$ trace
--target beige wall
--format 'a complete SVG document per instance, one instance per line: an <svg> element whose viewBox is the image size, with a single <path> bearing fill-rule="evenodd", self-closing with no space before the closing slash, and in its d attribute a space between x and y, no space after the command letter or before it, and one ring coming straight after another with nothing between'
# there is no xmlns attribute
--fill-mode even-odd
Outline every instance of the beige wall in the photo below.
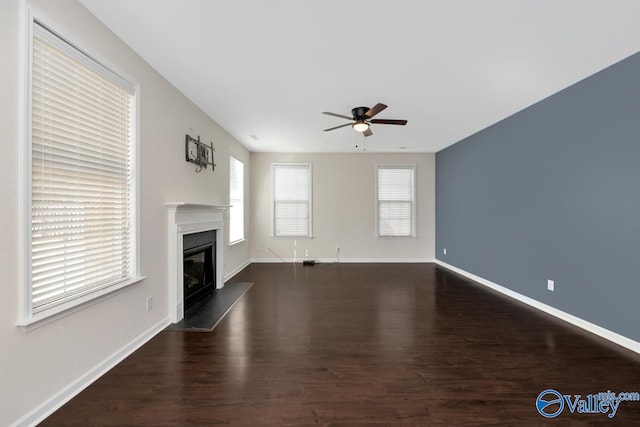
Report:
<svg viewBox="0 0 640 427"><path fill-rule="evenodd" d="M103 362L142 337L162 327L168 316L167 285L167 213L164 203L168 201L183 201L228 205L228 158L230 150L245 163L246 183L249 183L250 154L226 132L181 94L74 0L34 0L28 2L50 18L49 24L73 37L74 41L140 85L140 204L141 272L147 279L106 300L32 331L26 332L17 327L20 271L19 243L21 238L19 227L20 183L19 151L23 143L20 139L19 90L21 71L19 64L21 20L19 0L1 0L0 5L0 122L1 139L0 222L0 281L0 425L9 425L41 405L94 370ZM194 165L184 162L184 136L190 128L206 142L214 141L217 167L214 173L209 169L196 175ZM225 275L249 261L249 241L231 247L225 246ZM154 296L154 308L146 312L146 296Z"/></svg>
<svg viewBox="0 0 640 427"><path fill-rule="evenodd" d="M434 211L435 195L435 154L379 154L357 153L350 154L264 153L251 153L251 206L252 259L258 261L278 260L269 248L286 260L305 258L306 249L311 259L336 260L336 247L340 246L340 257L342 261L424 261L434 259L435 225ZM272 188L271 165L275 162L293 162L312 163L313 183L313 239L276 239L271 237L272 211ZM411 164L416 164L417 221L415 238L379 238L375 236L375 169L377 164Z"/></svg>
<svg viewBox="0 0 640 427"><path fill-rule="evenodd" d="M275 259L269 248L286 258L293 258L295 242L301 259L308 248L310 257L334 260L339 245L342 260L426 260L434 258L434 154L251 154L144 62L75 0L28 0L29 4L48 18L47 22L100 59L140 85L140 271L148 279L106 300L27 333L17 326L20 283L20 150L23 143L20 139L20 33L21 29L20 0L1 0L0 5L0 125L1 137L0 224L0 270L2 274L0 292L0 425L8 425L37 410L45 410L81 382L114 357L163 326L168 316L167 285L167 213L164 203L170 201L228 204L228 160L230 152L245 163L246 241L230 247L225 245L225 275L232 274L251 259ZM313 166L314 239L271 239L271 162L311 162ZM375 238L375 165L379 164L415 163L417 167L417 238ZM217 168L196 174L194 166L183 160L184 136L188 132L215 143ZM154 309L146 311L146 296L154 296Z"/></svg>

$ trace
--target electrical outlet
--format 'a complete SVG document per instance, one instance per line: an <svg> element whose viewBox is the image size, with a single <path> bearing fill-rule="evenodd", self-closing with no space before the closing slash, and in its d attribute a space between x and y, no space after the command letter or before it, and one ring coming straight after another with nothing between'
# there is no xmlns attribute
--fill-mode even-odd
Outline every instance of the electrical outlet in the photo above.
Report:
<svg viewBox="0 0 640 427"><path fill-rule="evenodd" d="M308 257L309 255L309 250L307 249L305 249L305 257Z"/></svg>
<svg viewBox="0 0 640 427"><path fill-rule="evenodd" d="M553 292L555 289L555 285L553 280L548 280L547 283L547 288L548 290Z"/></svg>
<svg viewBox="0 0 640 427"><path fill-rule="evenodd" d="M445 247L443 250L443 254L446 255L447 254L447 250Z"/></svg>
<svg viewBox="0 0 640 427"><path fill-rule="evenodd" d="M147 311L150 311L153 307L153 300L152 296L148 296L146 300L146 305Z"/></svg>

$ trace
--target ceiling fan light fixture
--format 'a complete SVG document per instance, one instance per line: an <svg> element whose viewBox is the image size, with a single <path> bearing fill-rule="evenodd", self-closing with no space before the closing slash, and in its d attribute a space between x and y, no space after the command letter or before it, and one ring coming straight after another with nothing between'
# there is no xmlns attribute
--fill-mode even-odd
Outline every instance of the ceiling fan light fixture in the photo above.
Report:
<svg viewBox="0 0 640 427"><path fill-rule="evenodd" d="M358 121L352 125L353 129L356 131L361 132L365 132L368 128L369 130L369 124L364 121Z"/></svg>
<svg viewBox="0 0 640 427"><path fill-rule="evenodd" d="M373 135L370 126L371 124L398 125L406 125L408 120L388 119L380 119L372 118L388 107L384 104L378 103L373 108L363 107L356 107L351 110L352 117L340 114L329 112L323 112L323 114L348 120L353 122L346 123L323 130L326 132L350 126L356 131L363 134L364 137L369 137Z"/></svg>

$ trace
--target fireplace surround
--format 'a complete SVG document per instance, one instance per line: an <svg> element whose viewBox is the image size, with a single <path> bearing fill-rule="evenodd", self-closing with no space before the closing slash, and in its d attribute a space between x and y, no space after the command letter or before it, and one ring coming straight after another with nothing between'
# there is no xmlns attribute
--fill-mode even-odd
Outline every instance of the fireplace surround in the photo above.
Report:
<svg viewBox="0 0 640 427"><path fill-rule="evenodd" d="M209 231L215 233L215 241L218 243L211 248L215 248L215 264L213 268L216 288L222 288L224 284L222 278L224 230L223 213L229 206L197 204L184 202L169 202L164 204L168 209L168 242L169 316L171 322L176 323L184 317L185 302L184 281L184 236Z"/></svg>

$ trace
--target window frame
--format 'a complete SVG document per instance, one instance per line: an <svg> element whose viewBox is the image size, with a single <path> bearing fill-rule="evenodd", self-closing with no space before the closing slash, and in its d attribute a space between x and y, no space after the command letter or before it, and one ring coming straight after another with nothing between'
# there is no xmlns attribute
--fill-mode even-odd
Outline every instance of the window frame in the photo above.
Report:
<svg viewBox="0 0 640 427"><path fill-rule="evenodd" d="M271 211L271 238L278 239L304 239L313 238L313 176L312 163L300 162L276 162L271 165L272 178L271 191L272 189L271 200L272 204ZM280 167L303 167L307 169L308 173L307 191L308 197L307 203L308 215L308 234L296 236L297 235L278 235L276 232L276 201L275 197L276 193L276 169Z"/></svg>
<svg viewBox="0 0 640 427"><path fill-rule="evenodd" d="M19 109L21 117L20 136L21 145L19 166L21 170L19 195L21 200L20 207L20 253L19 308L17 325L28 331L44 325L95 304L120 292L126 288L145 279L140 273L140 239L139 196L140 192L139 173L139 147L140 135L139 122L140 100L140 85L124 73L104 61L89 48L78 42L78 38L61 29L61 27L30 5L22 3L22 21L20 59L20 104ZM131 132L130 153L131 157L130 210L130 247L131 277L117 283L70 298L60 303L34 313L33 302L31 244L32 210L32 160L33 50L36 24L60 39L70 47L73 53L64 52L71 57L77 56L85 58L79 62L88 68L117 84L121 82L133 91L131 103ZM86 63L95 63L95 68Z"/></svg>
<svg viewBox="0 0 640 427"><path fill-rule="evenodd" d="M374 196L375 204L375 236L378 238L413 238L417 237L416 226L416 222L417 186L416 177L417 175L415 162L410 164L376 164L375 171L375 192ZM412 193L411 208L412 219L411 226L411 233L408 235L380 235L380 210L379 189L379 173L380 169L398 169L411 170L413 183Z"/></svg>
<svg viewBox="0 0 640 427"><path fill-rule="evenodd" d="M246 240L245 233L245 223L244 212L245 198L244 171L244 162L237 157L230 153L229 158L229 212L229 236L228 245L231 246L242 242ZM233 160L239 163L242 167L242 197L241 201L242 207L242 214L241 216L242 220L241 224L242 228L242 236L238 239L231 241L231 226L233 207L233 200L231 196L231 164Z"/></svg>

